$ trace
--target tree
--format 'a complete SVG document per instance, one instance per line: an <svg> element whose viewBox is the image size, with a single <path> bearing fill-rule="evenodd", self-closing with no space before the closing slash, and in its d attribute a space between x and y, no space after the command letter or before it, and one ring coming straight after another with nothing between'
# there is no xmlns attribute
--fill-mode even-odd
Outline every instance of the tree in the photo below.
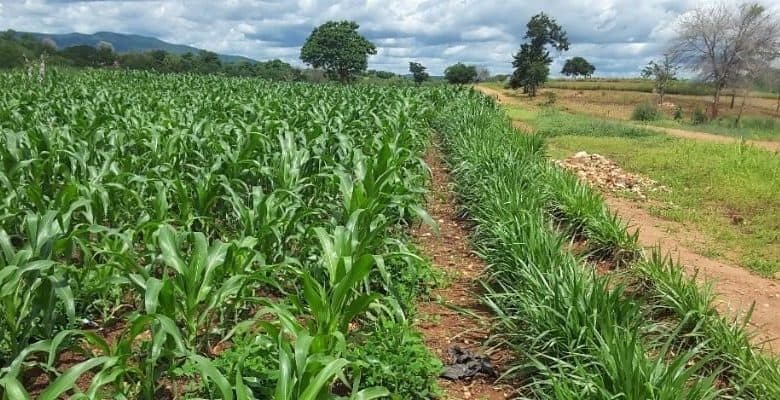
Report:
<svg viewBox="0 0 780 400"><path fill-rule="evenodd" d="M657 62L654 60L649 62L643 69L641 73L641 76L646 79L653 79L656 93L659 95L659 103L663 103L666 90L672 81L676 80L676 77L678 66L669 54L665 54L663 59Z"/></svg>
<svg viewBox="0 0 780 400"><path fill-rule="evenodd" d="M269 80L280 81L293 81L302 80L301 71L287 63L277 59L265 62L262 62L255 64L255 76Z"/></svg>
<svg viewBox="0 0 780 400"><path fill-rule="evenodd" d="M475 79L476 82L483 82L487 81L490 77L490 73L488 69L485 67L476 67L477 75Z"/></svg>
<svg viewBox="0 0 780 400"><path fill-rule="evenodd" d="M673 55L685 66L698 73L703 80L712 83L715 89L711 113L713 117L717 116L720 97L724 88L765 68L780 55L780 26L775 16L758 3L743 5L735 9L722 4L718 5L702 6L693 10L682 19L677 27L677 33L672 45Z"/></svg>
<svg viewBox="0 0 780 400"><path fill-rule="evenodd" d="M359 24L351 21L329 21L313 30L301 49L300 57L303 62L315 68L323 68L328 76L341 82L347 82L353 79L355 75L367 69L367 57L376 53L376 46L358 33Z"/></svg>
<svg viewBox="0 0 780 400"><path fill-rule="evenodd" d="M175 54L170 53L166 53L159 67L160 71L176 73L185 72L184 67L181 61L181 57Z"/></svg>
<svg viewBox="0 0 780 400"><path fill-rule="evenodd" d="M761 88L764 90L778 94L777 95L777 101L776 108L775 112L780 116L780 68L768 68L760 77L758 82Z"/></svg>
<svg viewBox="0 0 780 400"><path fill-rule="evenodd" d="M64 49L60 54L71 62L75 67L93 67L98 65L97 51L94 47L86 45L76 45Z"/></svg>
<svg viewBox="0 0 780 400"><path fill-rule="evenodd" d="M153 50L148 53L151 59L152 65L149 67L158 71L163 71L164 69L165 61L168 55L168 54L165 50L161 50Z"/></svg>
<svg viewBox="0 0 780 400"><path fill-rule="evenodd" d="M182 70L185 71L191 71L194 69L195 61L195 57L193 53L192 52L188 52L182 55L180 60L182 65Z"/></svg>
<svg viewBox="0 0 780 400"><path fill-rule="evenodd" d="M560 25L543 12L532 17L528 24L525 39L530 39L529 43L522 44L520 49L514 57L513 65L515 70L510 81L510 87L514 89L521 87L532 97L536 95L537 88L546 81L549 74L549 66L553 60L546 49L548 45L559 51L568 50L569 46L567 35Z"/></svg>
<svg viewBox="0 0 780 400"><path fill-rule="evenodd" d="M0 42L0 68L12 68L24 65L26 55L23 47L10 40L6 40L3 38Z"/></svg>
<svg viewBox="0 0 780 400"><path fill-rule="evenodd" d="M217 72L221 70L222 66L218 54L208 51L203 50L199 51L195 61L195 65L196 71L201 73L208 74L212 74Z"/></svg>
<svg viewBox="0 0 780 400"><path fill-rule="evenodd" d="M453 65L446 68L444 72L445 78L449 83L454 84L466 84L471 83L475 81L477 76L477 71L475 66L463 64L464 63L458 63Z"/></svg>
<svg viewBox="0 0 780 400"><path fill-rule="evenodd" d="M561 71L564 75L578 77L578 76L589 77L595 72L595 67L591 64L585 59L581 57L575 57L566 61Z"/></svg>
<svg viewBox="0 0 780 400"><path fill-rule="evenodd" d="M394 73L389 71L373 70L368 70L365 74L366 76L384 80L395 78L398 75Z"/></svg>
<svg viewBox="0 0 780 400"><path fill-rule="evenodd" d="M114 46L110 43L105 41L99 41L96 47L96 51L97 63L100 65L109 65L113 64L116 59L116 55L114 50Z"/></svg>
<svg viewBox="0 0 780 400"><path fill-rule="evenodd" d="M421 84L429 79L429 75L426 71L426 67L419 63L415 62L409 62L409 69L412 74L413 79L418 85Z"/></svg>
<svg viewBox="0 0 780 400"><path fill-rule="evenodd" d="M47 37L41 40L41 43L43 47L46 52L52 53L56 52L58 47L56 43L53 39Z"/></svg>
<svg viewBox="0 0 780 400"><path fill-rule="evenodd" d="M0 35L0 39L9 41L13 41L16 39L17 33L13 29L9 29L5 31Z"/></svg>

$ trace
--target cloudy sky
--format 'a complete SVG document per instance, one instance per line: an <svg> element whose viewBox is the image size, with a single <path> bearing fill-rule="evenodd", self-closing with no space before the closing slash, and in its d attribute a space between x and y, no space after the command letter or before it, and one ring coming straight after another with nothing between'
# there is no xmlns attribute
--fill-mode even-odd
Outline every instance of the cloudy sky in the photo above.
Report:
<svg viewBox="0 0 780 400"><path fill-rule="evenodd" d="M552 0L542 1L520 0L345 0L338 1L292 0L0 0L0 30L10 29L54 33L110 31L154 36L170 42L190 45L222 53L242 55L260 60L276 58L298 65L299 48L313 27L328 20L350 19L359 22L362 33L378 46L378 54L370 58L370 68L406 73L409 61L420 61L434 74L440 74L446 66L459 61L484 66L495 74L511 71L511 56L522 42L528 18L541 11L551 14L568 32L572 45L569 51L558 56L551 70L558 72L564 58L582 55L597 67L597 76L628 76L637 74L643 64L662 53L666 41L673 32L675 20L688 9L698 4L698 0Z"/></svg>

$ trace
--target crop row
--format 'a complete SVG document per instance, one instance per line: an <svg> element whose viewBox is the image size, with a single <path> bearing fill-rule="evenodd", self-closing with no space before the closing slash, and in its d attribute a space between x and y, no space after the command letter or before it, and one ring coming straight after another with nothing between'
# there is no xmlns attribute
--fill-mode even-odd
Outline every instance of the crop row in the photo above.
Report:
<svg viewBox="0 0 780 400"><path fill-rule="evenodd" d="M499 320L493 340L515 351L516 361L503 377L520 383L521 394L533 398L578 399L626 398L639 399L777 398L780 373L777 360L761 354L751 346L743 325L719 317L712 307L712 294L683 275L679 267L655 253L646 259L637 246L635 234L628 233L625 224L607 210L599 194L547 161L542 137L517 134L499 107L490 99L476 94L452 99L436 123L455 182L457 195L470 218L476 223L473 236L478 252L489 264L485 298ZM601 275L587 260L606 261L629 274ZM576 256L569 249L572 240L585 240L587 252Z"/></svg>

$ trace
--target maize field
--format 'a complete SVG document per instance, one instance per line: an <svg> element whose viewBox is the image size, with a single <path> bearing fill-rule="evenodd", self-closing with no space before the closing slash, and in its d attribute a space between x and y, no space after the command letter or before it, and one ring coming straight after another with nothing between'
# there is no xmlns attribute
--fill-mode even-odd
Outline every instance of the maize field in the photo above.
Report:
<svg viewBox="0 0 780 400"><path fill-rule="evenodd" d="M353 320L364 313L402 315L409 300L393 287L394 276L419 259L398 237L404 226L417 219L430 220L421 205L428 175L420 157L428 143L429 94L411 89L273 84L257 80L94 71L87 73L62 72L43 84L27 81L21 73L0 74L0 197L0 362L3 399L29 398L33 374L43 381L37 398L160 398L188 378L204 383L209 393L203 397L253 398L251 383L244 381L237 364L230 372L218 371L210 359L215 347L248 330L262 329L272 340L280 365L279 383L268 395L276 399L319 399L348 363L338 355ZM385 389L371 388L351 395L365 399L384 394ZM186 367L198 372L196 378L176 376L172 371Z"/></svg>
<svg viewBox="0 0 780 400"><path fill-rule="evenodd" d="M646 256L625 223L609 210L600 194L548 160L542 135L520 135L494 100L464 88L280 83L214 76L166 75L143 72L51 70L41 83L20 72L0 72L0 397L4 399L171 399L178 398L306 400L387 398L421 400L441 397L436 380L443 367L415 331L415 303L438 278L413 244L409 228L415 224L437 225L424 209L430 174L423 155L432 144L443 150L462 217L470 223L473 250L487 263L480 300L492 311L489 345L512 354L498 381L512 386L517 399L780 399L780 362L754 348L744 325L717 314L710 289L698 285L658 251ZM594 262L609 262L619 275L597 273Z"/></svg>

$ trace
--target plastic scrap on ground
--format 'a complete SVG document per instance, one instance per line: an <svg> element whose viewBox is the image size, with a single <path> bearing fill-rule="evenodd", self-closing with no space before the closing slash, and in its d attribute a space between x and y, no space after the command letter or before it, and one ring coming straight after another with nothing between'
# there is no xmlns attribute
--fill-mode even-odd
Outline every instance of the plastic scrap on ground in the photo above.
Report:
<svg viewBox="0 0 780 400"><path fill-rule="evenodd" d="M459 380L470 379L481 374L494 378L498 378L498 374L490 359L486 356L478 355L469 350L460 348L459 346L454 346L449 349L449 353L452 359L453 363L448 366L440 377L451 380Z"/></svg>

